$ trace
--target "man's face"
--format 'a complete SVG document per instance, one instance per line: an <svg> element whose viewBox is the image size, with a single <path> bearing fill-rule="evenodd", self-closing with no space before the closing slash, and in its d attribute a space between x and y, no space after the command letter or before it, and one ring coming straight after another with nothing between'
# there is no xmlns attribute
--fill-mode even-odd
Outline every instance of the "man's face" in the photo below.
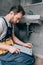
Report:
<svg viewBox="0 0 43 65"><path fill-rule="evenodd" d="M20 20L23 16L21 12L20 12L16 14L15 14L12 19L13 23L16 23L14 24L19 23Z"/></svg>

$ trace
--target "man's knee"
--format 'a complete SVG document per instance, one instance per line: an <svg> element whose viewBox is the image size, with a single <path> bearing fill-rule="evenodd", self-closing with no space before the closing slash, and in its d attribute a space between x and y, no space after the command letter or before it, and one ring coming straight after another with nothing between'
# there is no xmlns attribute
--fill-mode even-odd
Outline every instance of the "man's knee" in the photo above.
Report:
<svg viewBox="0 0 43 65"><path fill-rule="evenodd" d="M20 56L15 59L16 62L23 63L30 65L34 64L35 61L34 56L32 56L25 54L21 53Z"/></svg>

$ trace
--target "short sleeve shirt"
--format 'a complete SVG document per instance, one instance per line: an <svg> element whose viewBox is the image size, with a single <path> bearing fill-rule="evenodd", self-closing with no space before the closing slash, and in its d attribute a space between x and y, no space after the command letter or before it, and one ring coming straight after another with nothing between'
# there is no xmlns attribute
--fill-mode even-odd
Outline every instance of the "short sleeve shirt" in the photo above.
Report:
<svg viewBox="0 0 43 65"><path fill-rule="evenodd" d="M7 27L5 22L3 18L1 16L0 19L0 40L2 40L6 35L7 31ZM9 27L11 27L11 25L7 19L6 21Z"/></svg>

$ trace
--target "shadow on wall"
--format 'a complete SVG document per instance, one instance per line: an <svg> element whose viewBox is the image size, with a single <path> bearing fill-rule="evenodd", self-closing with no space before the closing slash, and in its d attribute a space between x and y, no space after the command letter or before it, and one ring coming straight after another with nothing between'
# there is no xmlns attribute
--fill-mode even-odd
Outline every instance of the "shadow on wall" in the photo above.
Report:
<svg viewBox="0 0 43 65"><path fill-rule="evenodd" d="M32 15L33 15L33 14L32 10L28 10L30 11L26 14Z"/></svg>
<svg viewBox="0 0 43 65"><path fill-rule="evenodd" d="M28 42L30 37L33 32L35 32L35 33L40 31L40 25L36 23L32 23L29 25L28 32L28 37L27 34L27 27L26 23L19 23L17 24L16 24L14 28L15 28L14 31L16 36L20 39L25 42Z"/></svg>
<svg viewBox="0 0 43 65"><path fill-rule="evenodd" d="M15 28L14 31L16 36L23 41L27 39L26 33L27 29L26 23L19 23L17 24L16 24L14 28Z"/></svg>

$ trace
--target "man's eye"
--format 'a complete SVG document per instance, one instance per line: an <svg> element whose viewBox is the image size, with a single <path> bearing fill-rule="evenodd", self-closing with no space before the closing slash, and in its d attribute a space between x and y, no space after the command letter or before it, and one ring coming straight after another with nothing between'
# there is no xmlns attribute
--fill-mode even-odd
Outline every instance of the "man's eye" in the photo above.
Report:
<svg viewBox="0 0 43 65"><path fill-rule="evenodd" d="M19 18L18 19L19 21Z"/></svg>

